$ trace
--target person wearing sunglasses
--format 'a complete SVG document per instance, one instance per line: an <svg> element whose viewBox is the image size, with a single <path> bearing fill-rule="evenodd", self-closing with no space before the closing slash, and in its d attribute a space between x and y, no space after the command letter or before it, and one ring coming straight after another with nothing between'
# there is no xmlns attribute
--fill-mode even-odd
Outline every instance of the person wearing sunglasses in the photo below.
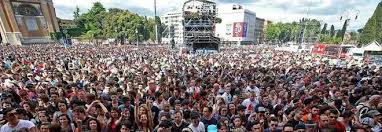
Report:
<svg viewBox="0 0 382 132"><path fill-rule="evenodd" d="M35 125L30 121L19 119L16 116L16 109L14 108L7 108L3 110L3 114L5 115L5 118L8 123L7 123L1 127L0 131L2 132L6 132L19 131L25 130L29 132L37 132L37 129Z"/></svg>
<svg viewBox="0 0 382 132"><path fill-rule="evenodd" d="M282 130L277 128L278 126L278 121L276 117L272 117L271 119L270 117L269 126L268 128L263 131L265 132L281 132Z"/></svg>

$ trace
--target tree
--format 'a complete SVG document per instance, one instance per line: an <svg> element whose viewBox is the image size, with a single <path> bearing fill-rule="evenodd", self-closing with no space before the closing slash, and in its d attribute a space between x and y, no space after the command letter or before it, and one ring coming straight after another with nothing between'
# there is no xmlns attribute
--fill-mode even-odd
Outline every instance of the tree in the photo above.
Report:
<svg viewBox="0 0 382 132"><path fill-rule="evenodd" d="M373 41L377 41L382 42L382 5L382 0L378 5L374 12L374 13L370 19L369 19L364 27L362 32L360 36L359 43L362 44L367 44Z"/></svg>
<svg viewBox="0 0 382 132"><path fill-rule="evenodd" d="M347 19L347 21L346 19L342 28L342 30L340 30L337 34L337 38L339 38L343 41L345 33L346 33L347 28L347 24L349 19Z"/></svg>
<svg viewBox="0 0 382 132"><path fill-rule="evenodd" d="M117 13L124 12L124 10L117 8L111 8L107 10L110 12L108 13Z"/></svg>
<svg viewBox="0 0 382 132"><path fill-rule="evenodd" d="M302 32L305 26L306 26L305 34L305 38L316 38L319 33L320 35L320 22L314 19L308 19L304 18L299 21L300 22L285 23L281 23L271 24L267 25L267 28L265 32L266 36L266 39L269 40L274 41L272 40L277 40L284 43L290 41L296 41L301 40L302 36Z"/></svg>
<svg viewBox="0 0 382 132"><path fill-rule="evenodd" d="M82 37L92 40L96 38L103 38L103 34L104 34L102 30L103 28L103 22L106 17L107 13L106 10L100 2L95 2L92 7L88 12L75 17L74 21L76 22L77 26L83 30L83 35ZM74 14L78 14L77 9Z"/></svg>
<svg viewBox="0 0 382 132"><path fill-rule="evenodd" d="M367 44L375 40L376 38L376 29L375 31L376 24L376 20L374 16L373 17L369 19L367 23L363 29L363 31L360 37L359 43L360 42L362 44Z"/></svg>
<svg viewBox="0 0 382 132"><path fill-rule="evenodd" d="M322 35L320 38L320 43L329 44L340 44L341 43L341 39L336 37L332 37L329 35Z"/></svg>
<svg viewBox="0 0 382 132"><path fill-rule="evenodd" d="M358 29L357 31L360 35L363 31L363 29Z"/></svg>
<svg viewBox="0 0 382 132"><path fill-rule="evenodd" d="M321 30L321 34L326 34L327 32L327 23L325 23L323 29Z"/></svg>
<svg viewBox="0 0 382 132"><path fill-rule="evenodd" d="M280 23L275 24L271 23L272 24L268 24L266 30L266 39L271 41L274 40L278 39L279 36L281 32L280 26L278 26L282 24Z"/></svg>
<svg viewBox="0 0 382 132"><path fill-rule="evenodd" d="M160 19L158 16L156 19L152 18L148 18L144 16L139 16L138 14L130 12L127 10L116 8L111 8L106 10L100 2L96 2L88 12L80 14L77 10L74 12L75 16L75 21L77 26L81 31L82 37L91 41L94 39L107 39L111 38L115 40L115 42L123 44L128 40L130 42L134 42L138 39L140 41L155 40L155 23L158 23L158 34L160 39L161 34L165 28L164 24L162 24ZM139 30L137 35L136 30Z"/></svg>
<svg viewBox="0 0 382 132"><path fill-rule="evenodd" d="M353 31L349 33L350 35L350 39L348 40L353 41L357 41L359 34L357 32Z"/></svg>
<svg viewBox="0 0 382 132"><path fill-rule="evenodd" d="M377 24L378 24L376 29L375 29L377 33L376 36L376 40L380 43L382 43L382 1L381 1L378 6L376 10L375 17L376 15L376 20Z"/></svg>
<svg viewBox="0 0 382 132"><path fill-rule="evenodd" d="M219 25L222 21L222 19L218 17L215 18L216 23L219 23Z"/></svg>
<svg viewBox="0 0 382 132"><path fill-rule="evenodd" d="M79 11L80 13L80 10L78 6L76 6L76 9L73 14L74 14L74 19L78 19L80 16Z"/></svg>
<svg viewBox="0 0 382 132"><path fill-rule="evenodd" d="M331 25L330 33L330 37L334 37L335 33L335 29L334 25Z"/></svg>
<svg viewBox="0 0 382 132"><path fill-rule="evenodd" d="M92 14L93 15L99 14L99 13L103 12L107 11L106 10L100 2L95 2L92 7L89 11L88 13Z"/></svg>

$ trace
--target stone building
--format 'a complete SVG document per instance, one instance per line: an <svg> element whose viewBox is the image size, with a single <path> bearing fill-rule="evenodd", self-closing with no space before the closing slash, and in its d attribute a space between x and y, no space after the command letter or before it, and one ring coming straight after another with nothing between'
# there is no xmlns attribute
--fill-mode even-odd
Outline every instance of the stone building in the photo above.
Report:
<svg viewBox="0 0 382 132"><path fill-rule="evenodd" d="M0 0L0 32L2 45L3 44L20 45L40 43L50 43L50 33L59 32L59 27L55 11L52 0Z"/></svg>

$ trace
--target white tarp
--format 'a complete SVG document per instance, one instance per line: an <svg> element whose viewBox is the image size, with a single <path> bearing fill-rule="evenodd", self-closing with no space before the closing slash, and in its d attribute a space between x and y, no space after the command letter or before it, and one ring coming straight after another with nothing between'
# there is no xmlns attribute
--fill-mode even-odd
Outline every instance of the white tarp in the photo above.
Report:
<svg viewBox="0 0 382 132"><path fill-rule="evenodd" d="M361 48L365 51L382 51L382 46L377 42L375 41L371 43Z"/></svg>

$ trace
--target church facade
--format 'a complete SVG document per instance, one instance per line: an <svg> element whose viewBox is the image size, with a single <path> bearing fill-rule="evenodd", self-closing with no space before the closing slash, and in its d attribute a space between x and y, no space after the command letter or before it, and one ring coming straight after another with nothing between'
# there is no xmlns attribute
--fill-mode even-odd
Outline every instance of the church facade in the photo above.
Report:
<svg viewBox="0 0 382 132"><path fill-rule="evenodd" d="M52 41L49 34L55 32L59 32L59 27L55 11L52 0L0 0L0 30L1 40L2 44L18 45L33 44L48 43Z"/></svg>

